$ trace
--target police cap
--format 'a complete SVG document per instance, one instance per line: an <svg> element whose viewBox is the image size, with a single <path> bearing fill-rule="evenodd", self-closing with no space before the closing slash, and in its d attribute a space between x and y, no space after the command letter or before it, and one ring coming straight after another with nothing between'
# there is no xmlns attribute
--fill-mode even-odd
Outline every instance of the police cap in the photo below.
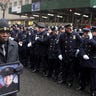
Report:
<svg viewBox="0 0 96 96"><path fill-rule="evenodd" d="M72 27L72 24L67 24L63 27L67 28L68 27Z"/></svg>
<svg viewBox="0 0 96 96"><path fill-rule="evenodd" d="M90 29L88 28L83 28L82 31L88 33L86 32L90 32Z"/></svg>
<svg viewBox="0 0 96 96"><path fill-rule="evenodd" d="M14 68L10 67L5 67L7 68L2 69L0 73L1 76L4 77L8 75L14 74Z"/></svg>
<svg viewBox="0 0 96 96"><path fill-rule="evenodd" d="M58 29L58 27L56 26L51 26L51 30L53 31L57 31Z"/></svg>
<svg viewBox="0 0 96 96"><path fill-rule="evenodd" d="M59 26L58 30L64 30L64 26Z"/></svg>
<svg viewBox="0 0 96 96"><path fill-rule="evenodd" d="M0 32L9 32L10 29L9 28L8 22L4 19L0 19Z"/></svg>
<svg viewBox="0 0 96 96"><path fill-rule="evenodd" d="M43 23L39 23L37 24L38 28L45 28L45 25Z"/></svg>
<svg viewBox="0 0 96 96"><path fill-rule="evenodd" d="M96 26L92 26L91 30L92 32L96 32Z"/></svg>
<svg viewBox="0 0 96 96"><path fill-rule="evenodd" d="M77 29L77 31L79 34L83 34L83 30L81 29Z"/></svg>

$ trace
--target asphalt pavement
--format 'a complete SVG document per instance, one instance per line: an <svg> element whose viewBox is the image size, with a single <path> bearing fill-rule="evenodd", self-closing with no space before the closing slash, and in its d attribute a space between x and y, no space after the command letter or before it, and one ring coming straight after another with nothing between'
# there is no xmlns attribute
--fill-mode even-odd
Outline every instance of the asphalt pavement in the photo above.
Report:
<svg viewBox="0 0 96 96"><path fill-rule="evenodd" d="M72 88L67 88L67 86L59 84L58 83L53 81L51 77L51 79L46 77L44 77L39 73L31 73L33 72L29 69L24 69L24 71L22 75L20 77L20 93L19 91L18 96L89 96L89 92L85 90L84 92L78 91L77 90L76 86L77 88L77 86L74 85Z"/></svg>

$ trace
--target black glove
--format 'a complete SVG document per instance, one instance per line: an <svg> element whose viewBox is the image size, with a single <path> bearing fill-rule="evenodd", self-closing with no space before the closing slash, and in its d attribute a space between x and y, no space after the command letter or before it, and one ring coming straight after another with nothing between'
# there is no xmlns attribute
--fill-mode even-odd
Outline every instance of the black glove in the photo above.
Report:
<svg viewBox="0 0 96 96"><path fill-rule="evenodd" d="M15 73L19 75L23 73L23 65L21 64L19 65L17 65L19 66L15 68Z"/></svg>

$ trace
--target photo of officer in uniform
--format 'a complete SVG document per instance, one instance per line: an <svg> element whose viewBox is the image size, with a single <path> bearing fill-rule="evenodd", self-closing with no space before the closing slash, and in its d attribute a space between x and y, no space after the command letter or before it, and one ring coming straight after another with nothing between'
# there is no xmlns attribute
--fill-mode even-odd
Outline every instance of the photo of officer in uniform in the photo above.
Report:
<svg viewBox="0 0 96 96"><path fill-rule="evenodd" d="M0 73L2 79L3 85L1 89L0 90L0 96L3 95L7 94L6 95L8 94L17 92L19 87L18 79L18 75L17 77L15 73L14 75L14 68L12 67L7 67L3 69L2 69ZM14 81L14 79L15 79L15 80Z"/></svg>

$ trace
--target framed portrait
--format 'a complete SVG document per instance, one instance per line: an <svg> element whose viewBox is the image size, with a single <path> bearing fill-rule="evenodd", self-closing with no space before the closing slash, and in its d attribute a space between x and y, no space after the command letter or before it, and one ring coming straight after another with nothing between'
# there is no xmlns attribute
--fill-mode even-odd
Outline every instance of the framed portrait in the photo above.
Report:
<svg viewBox="0 0 96 96"><path fill-rule="evenodd" d="M15 71L15 70L19 65L21 63L17 62L13 62L15 63L9 63L0 65L0 96L5 96L19 91L19 86L20 88L19 84L20 86L20 77Z"/></svg>

